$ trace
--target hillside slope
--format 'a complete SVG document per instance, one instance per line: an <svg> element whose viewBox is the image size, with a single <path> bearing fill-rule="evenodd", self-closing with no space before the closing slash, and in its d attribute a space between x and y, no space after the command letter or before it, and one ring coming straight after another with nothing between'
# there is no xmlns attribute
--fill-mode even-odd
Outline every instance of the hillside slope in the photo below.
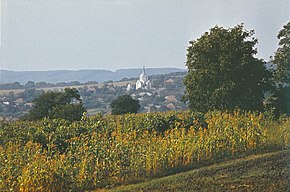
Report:
<svg viewBox="0 0 290 192"><path fill-rule="evenodd" d="M265 192L269 191L282 192L290 191L290 164L290 151L281 151L279 152L271 153L260 155L255 155L248 157L214 165L209 166L194 170L142 183L118 188L112 191L120 192L131 191L140 191L144 192L159 191L223 191L258 191Z"/></svg>
<svg viewBox="0 0 290 192"><path fill-rule="evenodd" d="M137 78L141 73L143 69L121 69L114 72L107 70L66 70L44 71L14 71L0 70L0 83L8 83L19 82L22 84L26 83L27 81L42 82L55 83L60 82L64 82L77 81L82 82L95 81L102 82L110 80L117 81L123 78ZM166 74L176 72L182 72L186 71L185 69L171 68L147 68L146 71L147 75Z"/></svg>

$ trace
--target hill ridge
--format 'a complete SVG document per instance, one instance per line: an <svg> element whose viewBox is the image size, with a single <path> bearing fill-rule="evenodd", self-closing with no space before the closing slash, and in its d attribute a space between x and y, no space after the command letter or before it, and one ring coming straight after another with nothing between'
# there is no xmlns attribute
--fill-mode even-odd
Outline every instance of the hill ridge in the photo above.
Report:
<svg viewBox="0 0 290 192"><path fill-rule="evenodd" d="M61 82L66 82L77 81L82 82L95 81L102 82L110 80L115 81L121 80L123 78L131 78L135 77L137 78L140 74L142 70L141 68L134 68L130 69L119 69L115 71L106 70L100 69L93 69L95 70L90 69L70 70L60 70L38 71L20 71L0 70L0 83L7 83L20 82L22 85L29 81L40 82L56 83ZM165 74L176 72L183 72L187 69L173 68L146 68L146 72L148 75Z"/></svg>

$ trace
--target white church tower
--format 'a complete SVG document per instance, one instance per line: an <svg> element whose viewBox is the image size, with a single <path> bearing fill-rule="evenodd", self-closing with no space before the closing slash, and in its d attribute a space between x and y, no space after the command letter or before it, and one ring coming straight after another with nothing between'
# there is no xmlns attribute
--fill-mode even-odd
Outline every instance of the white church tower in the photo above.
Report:
<svg viewBox="0 0 290 192"><path fill-rule="evenodd" d="M136 90L141 89L151 89L151 83L146 74L145 70L145 66L143 66L143 70L139 78L139 80L137 80L136 85Z"/></svg>

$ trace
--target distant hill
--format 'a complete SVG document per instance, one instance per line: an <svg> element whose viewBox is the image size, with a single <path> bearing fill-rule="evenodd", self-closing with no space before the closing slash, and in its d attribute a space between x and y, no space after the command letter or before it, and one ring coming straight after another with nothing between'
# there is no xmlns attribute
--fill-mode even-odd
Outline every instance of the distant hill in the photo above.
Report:
<svg viewBox="0 0 290 192"><path fill-rule="evenodd" d="M110 80L117 81L123 78L130 78L137 77L141 74L142 70L141 68L137 69L120 69L115 72L107 70L66 70L44 71L16 71L0 70L0 83L8 83L19 82L24 85L27 81L42 82L54 83L61 82L66 82L77 81L82 82L95 81L102 82ZM146 71L147 75L166 74L176 72L183 72L187 69L171 68L147 68Z"/></svg>

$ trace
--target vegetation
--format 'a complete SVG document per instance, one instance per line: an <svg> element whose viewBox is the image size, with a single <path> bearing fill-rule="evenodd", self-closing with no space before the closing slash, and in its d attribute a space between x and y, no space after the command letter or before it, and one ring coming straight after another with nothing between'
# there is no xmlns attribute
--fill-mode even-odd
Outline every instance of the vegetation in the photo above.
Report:
<svg viewBox="0 0 290 192"><path fill-rule="evenodd" d="M273 97L275 98L274 105L273 103L275 113L281 114L282 113L286 113L290 114L290 22L287 23L287 24L283 26L283 29L281 29L278 35L279 43L279 47L276 52L274 56L273 62L275 65L272 70L273 70L274 77L273 82L274 80L274 88L275 86Z"/></svg>
<svg viewBox="0 0 290 192"><path fill-rule="evenodd" d="M19 83L21 82L8 83L0 84L0 90L6 90L27 89L34 89L43 88L56 87L73 86L81 85L81 83L77 81L65 82L61 82L53 84L54 83L42 82L36 82L36 83L32 81L28 81L23 85ZM85 84L92 84L92 83L96 84L99 82L94 82L90 81Z"/></svg>
<svg viewBox="0 0 290 192"><path fill-rule="evenodd" d="M216 192L233 191L288 191L289 183L287 176L289 176L289 168L287 164L290 156L290 151L281 151L278 152L260 155L256 155L227 162L219 163L221 164L207 166L190 171L138 184L121 187L110 191L123 192L135 191L152 192L169 191L173 192L182 191L193 191L197 192L204 191L212 191Z"/></svg>
<svg viewBox="0 0 290 192"><path fill-rule="evenodd" d="M285 118L278 121L273 121L262 114L236 112L232 113L220 112L211 112L203 115L186 111L184 112L175 112L143 114L130 114L119 116L107 116L83 117L82 121L70 123L64 120L48 119L31 122L27 121L7 122L1 122L0 127L0 190L8 191L80 191L116 185L123 183L140 181L152 176L161 175L174 168L193 165L207 161L218 161L225 158L230 158L266 150L289 149L289 132L290 120Z"/></svg>
<svg viewBox="0 0 290 192"><path fill-rule="evenodd" d="M116 82L108 84L103 83L87 85L74 86L70 88L76 88L81 96L84 108L87 109L87 114L92 115L100 113L105 114L111 110L110 106L111 102L119 96L126 94L135 95L134 99L138 99L141 106L138 112L144 112L148 111L148 106L150 106L150 111L168 111L167 104L165 97L172 94L178 100L173 103L177 110L184 110L188 109L186 104L181 101L181 98L185 89L182 81L186 72L180 73L173 73L162 75L158 75L150 76L149 78L152 82L154 90L145 90L150 92L151 96L139 94L144 90L135 90L127 91L126 87L128 83L135 84L135 81L130 81ZM20 118L32 108L32 100L45 92L54 91L60 91L65 89L67 87L59 87L55 88L48 88L38 89L30 88L19 90L0 90L0 119L4 118L9 121L13 118ZM169 79L174 80L170 84L165 82ZM28 85L34 85L31 81ZM33 86L25 86L29 87Z"/></svg>
<svg viewBox="0 0 290 192"><path fill-rule="evenodd" d="M80 120L85 110L83 106L82 101L78 92L75 88L65 88L64 92L48 92L41 95L33 100L34 106L29 112L29 114L25 117L23 118L30 120L36 120L44 118L52 118L56 119L61 118L68 120L72 122L73 121Z"/></svg>
<svg viewBox="0 0 290 192"><path fill-rule="evenodd" d="M206 112L210 110L233 110L237 109L246 110L255 110L262 111L263 107L264 93L270 89L270 82L269 84L270 73L266 70L264 61L253 57L257 52L254 47L257 43L257 39L253 37L254 32L244 30L243 25L238 25L233 28L226 29L217 26L211 29L195 41L191 41L187 51L187 60L186 65L188 68L188 75L184 78L184 83L186 87L186 95L189 102L189 108L195 111Z"/></svg>
<svg viewBox="0 0 290 192"><path fill-rule="evenodd" d="M139 101L132 98L131 97L130 95L122 95L112 101L110 107L111 105L112 110L112 114L117 115L129 113L137 113L140 106Z"/></svg>
<svg viewBox="0 0 290 192"><path fill-rule="evenodd" d="M276 82L278 86L285 86L285 84L290 84L290 36L290 22L287 23L287 24L282 27L284 28L280 30L278 36L277 36L280 41L279 42L279 47L276 52L273 61L276 66L274 72L275 82Z"/></svg>
<svg viewBox="0 0 290 192"><path fill-rule="evenodd" d="M33 100L34 106L26 118L35 121L2 121L0 125L0 191L52 191L81 191L112 187L128 183L132 183L179 172L187 168L191 168L253 154L289 149L290 145L290 118L284 115L276 119L264 112L265 95L269 94L270 105L277 107L281 112L285 112L281 105L287 106L287 91L289 87L289 23L279 32L280 46L273 60L277 67L272 69L272 75L265 67L265 61L253 57L256 53L254 47L257 41L253 36L253 31L247 32L241 25L228 29L216 26L195 41L189 43L187 58L188 74L185 78L186 95L191 111L141 114L135 114L140 107L139 102L128 95L120 96L111 103L113 115L87 117L83 115L85 110L82 103L78 90L66 88L64 92L46 92ZM157 190L199 190L219 191L236 190L251 190L255 191L276 189L283 191L287 182L286 173L286 161L289 155L288 150L256 157L252 157L248 160L240 160L208 168L204 168L166 179L154 181L148 184L130 187L123 190L143 190L148 191ZM111 89L121 95L121 90L105 84L101 90L95 88L95 92L100 91L109 99L107 94ZM170 83L166 85L172 89L178 89L181 85ZM5 98L4 105L10 106L10 101ZM33 82L29 82L26 87L34 87ZM190 180L194 185L190 186L186 185ZM265 182L265 177L269 177L271 181ZM35 90L25 94L36 94ZM146 101L146 93L141 100ZM244 171L245 166L249 172ZM174 82L172 78L169 82Z"/></svg>

